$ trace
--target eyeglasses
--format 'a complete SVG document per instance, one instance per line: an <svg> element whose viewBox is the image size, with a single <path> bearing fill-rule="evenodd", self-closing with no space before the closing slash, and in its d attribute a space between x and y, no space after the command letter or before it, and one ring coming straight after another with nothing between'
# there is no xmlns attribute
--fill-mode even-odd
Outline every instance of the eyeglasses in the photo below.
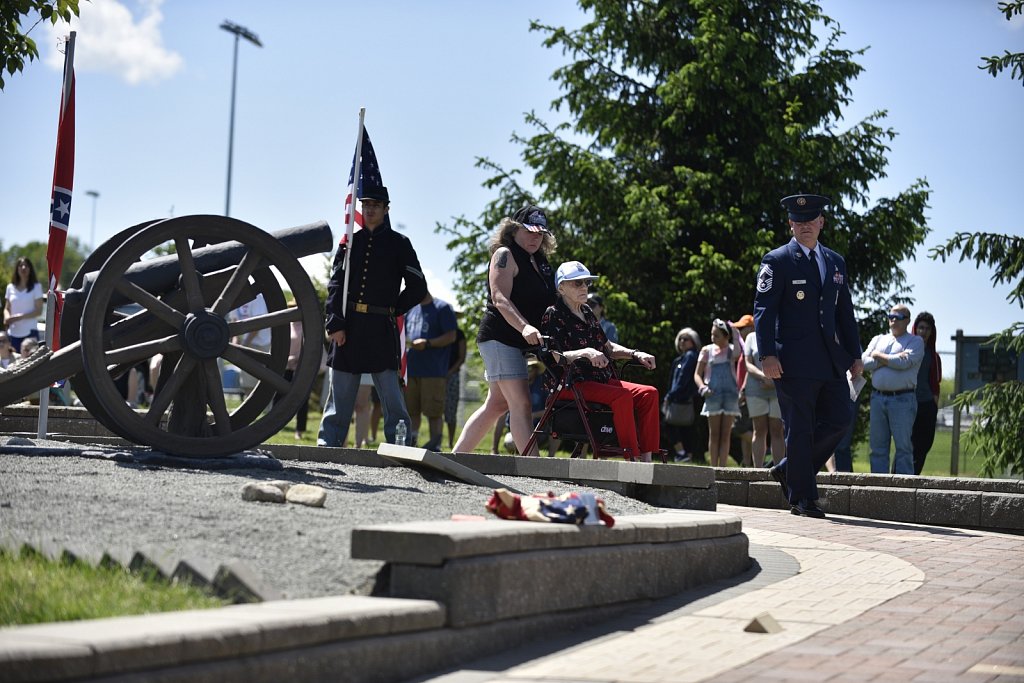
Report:
<svg viewBox="0 0 1024 683"><path fill-rule="evenodd" d="M910 315L899 313L901 314L891 313L887 316L890 321L900 320L904 320L909 319Z"/></svg>

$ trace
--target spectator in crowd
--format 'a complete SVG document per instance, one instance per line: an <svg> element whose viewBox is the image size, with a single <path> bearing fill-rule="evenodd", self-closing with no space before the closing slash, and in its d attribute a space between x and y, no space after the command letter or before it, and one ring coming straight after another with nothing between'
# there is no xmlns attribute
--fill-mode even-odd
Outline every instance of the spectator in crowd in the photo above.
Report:
<svg viewBox="0 0 1024 683"><path fill-rule="evenodd" d="M849 423L840 440L834 450L833 457L828 460L826 465L830 472L853 472L852 440L857 418L858 402L855 400L850 400L851 414ZM831 463L830 468L827 463Z"/></svg>
<svg viewBox="0 0 1024 683"><path fill-rule="evenodd" d="M729 324L720 319L714 319L711 331L711 343L701 349L694 374L694 380L698 391L704 399L704 406L700 414L708 418L709 434L709 464L714 467L728 467L730 439L733 422L740 414L736 364L734 360L738 353L731 342L732 334Z"/></svg>
<svg viewBox="0 0 1024 683"><path fill-rule="evenodd" d="M467 344L465 335L461 328L456 326L456 340L451 353L449 367L447 372L444 417L448 432L448 449L453 450L454 442L460 393L460 371L465 361L467 352Z"/></svg>
<svg viewBox="0 0 1024 683"><path fill-rule="evenodd" d="M752 449L752 466L759 468L763 467L770 435L772 460L778 462L785 458L786 452L780 408L773 380L765 376L758 351L756 334L749 334L745 340L744 360L747 374L744 389L747 407L753 426Z"/></svg>
<svg viewBox="0 0 1024 683"><path fill-rule="evenodd" d="M916 388L919 368L924 357L924 341L908 331L911 316L909 308L904 305L894 305L888 315L890 333L874 336L862 356L865 370L871 371L872 389L870 408L870 431L869 435L871 472L878 473L914 474L912 433L917 410ZM890 464L890 442L895 445L895 459Z"/></svg>
<svg viewBox="0 0 1024 683"><path fill-rule="evenodd" d="M701 342L699 334L691 328L687 327L678 332L675 339L675 347L678 355L673 362L670 385L664 399L664 404L689 404L695 416L698 392L695 380L695 375ZM674 460L678 462L690 461L696 448L694 443L695 425L692 419L689 425L674 425L666 424L666 428L672 448Z"/></svg>
<svg viewBox="0 0 1024 683"><path fill-rule="evenodd" d="M284 379L291 382L294 376L302 350L303 327L301 321L290 321L290 339L289 352L284 375ZM302 440L307 429L309 404L308 399L302 403L295 416L296 424L294 435L295 440ZM274 403L281 398L282 394L277 394L274 399ZM295 301L289 301L289 307L296 307Z"/></svg>
<svg viewBox="0 0 1024 683"><path fill-rule="evenodd" d="M735 322L727 321L733 331L733 340L736 362L736 372L739 397L740 416L734 420L732 429L730 449L731 456L743 467L750 467L752 462L753 423L749 414L746 398L745 389L747 381L747 369L744 351L745 347L745 340L754 332L753 315L745 314ZM737 458L737 451L741 456Z"/></svg>
<svg viewBox="0 0 1024 683"><path fill-rule="evenodd" d="M472 451L506 411L510 413L510 429L518 451L523 453L531 434L531 412L527 363L523 351L542 342L539 326L545 311L554 301L554 279L548 257L557 243L548 228L547 218L543 210L532 204L518 209L512 217L503 218L491 238L487 285L488 302L477 335L478 347L485 366L485 379L488 383L488 394L483 405L468 419L454 448L458 452Z"/></svg>
<svg viewBox="0 0 1024 683"><path fill-rule="evenodd" d="M764 375L774 381L785 431L787 457L770 469L795 515L823 518L825 514L816 504L818 497L816 475L834 451L851 419L847 373L857 379L863 368L857 327L844 257L817 241L825 222L823 211L832 200L822 195L799 194L782 198L781 205L787 211L792 240L764 256L757 275L754 309L758 351Z"/></svg>
<svg viewBox="0 0 1024 683"><path fill-rule="evenodd" d="M608 340L615 343L619 343L619 337L617 331L616 325L604 317L604 308L603 299L598 293L589 293L587 302L597 319Z"/></svg>
<svg viewBox="0 0 1024 683"><path fill-rule="evenodd" d="M16 361L16 359L11 341L8 335L5 331L0 330L0 368L5 369Z"/></svg>
<svg viewBox="0 0 1024 683"><path fill-rule="evenodd" d="M408 385L406 389L406 402L412 421L410 443L417 443L422 414L427 417L430 438L423 447L439 452L443 435L443 422L446 384L452 346L456 338L456 316L450 304L433 296L428 292L420 304L410 310L406 318L406 338L411 340L407 359Z"/></svg>
<svg viewBox="0 0 1024 683"><path fill-rule="evenodd" d="M556 272L557 302L544 313L541 329L549 339L549 350L557 359L563 358L573 365L577 380L575 386L586 400L608 405L613 412L613 422L620 447L626 450L630 458L650 463L652 453L660 448L660 423L658 390L651 386L622 381L614 377L610 362L615 359L632 359L651 371L656 365L654 356L645 352L624 347L607 339L596 317L586 303L588 285L595 278L583 264L577 261L561 263ZM558 398L573 399L572 389L565 388ZM549 382L548 389L554 388Z"/></svg>
<svg viewBox="0 0 1024 683"><path fill-rule="evenodd" d="M916 387L917 411L912 431L912 440L915 476L921 474L928 453L934 443L942 374L941 358L936 351L937 332L933 315L927 312L920 312L915 319L912 333L924 340L924 352L918 372L918 378Z"/></svg>
<svg viewBox="0 0 1024 683"><path fill-rule="evenodd" d="M23 340L28 339L40 340L36 321L42 313L45 296L44 292L37 278L33 264L27 257L21 256L16 261L11 281L6 287L4 307L4 325L15 352L20 353Z"/></svg>
<svg viewBox="0 0 1024 683"><path fill-rule="evenodd" d="M261 327L242 334L234 339L235 343L247 348L264 352L269 351L271 344L272 332L270 327ZM240 321L267 314L268 307L262 294L257 294L255 298L230 311L229 319L233 321ZM256 378L240 368L239 383L247 391L252 389L257 382Z"/></svg>
<svg viewBox="0 0 1024 683"><path fill-rule="evenodd" d="M331 343L328 356L331 378L330 395L326 403L317 438L318 445L341 446L347 439L362 373L370 373L382 404L385 436L392 443L399 420L410 422L398 376L401 352L396 315L403 314L423 299L427 292L425 279L413 246L406 236L392 229L389 217L389 195L386 187L364 183L360 193L363 228L352 235L352 244L342 243L335 254L333 272L328 284L325 328ZM346 278L345 255L350 246L351 250L348 266L351 277ZM344 301L345 280L349 279L347 310Z"/></svg>

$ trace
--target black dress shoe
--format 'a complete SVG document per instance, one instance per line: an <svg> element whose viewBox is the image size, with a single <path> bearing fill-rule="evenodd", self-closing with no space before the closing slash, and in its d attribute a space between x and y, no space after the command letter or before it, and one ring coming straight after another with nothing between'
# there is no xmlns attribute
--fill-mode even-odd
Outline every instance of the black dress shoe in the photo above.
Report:
<svg viewBox="0 0 1024 683"><path fill-rule="evenodd" d="M791 506L791 513L795 515L819 518L826 518L825 514L813 501L806 499L801 499Z"/></svg>
<svg viewBox="0 0 1024 683"><path fill-rule="evenodd" d="M789 502L789 489L786 480L786 473L782 466L774 466L769 469L769 474L781 487L783 495L786 501Z"/></svg>

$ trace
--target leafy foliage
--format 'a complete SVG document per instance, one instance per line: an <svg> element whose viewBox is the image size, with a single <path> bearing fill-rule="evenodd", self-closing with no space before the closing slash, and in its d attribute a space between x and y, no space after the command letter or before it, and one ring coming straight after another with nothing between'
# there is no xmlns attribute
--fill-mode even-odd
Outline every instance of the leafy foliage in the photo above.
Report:
<svg viewBox="0 0 1024 683"><path fill-rule="evenodd" d="M987 476L997 475L1008 469L1019 473L1024 472L1024 408L1024 381L1009 381L958 394L954 402L959 409L968 409L976 404L979 408L971 428L965 436L964 443L968 451L983 457L982 475ZM995 285L1017 281L1007 298L1024 308L1024 238L993 233L962 233L957 234L944 244L931 250L931 258L944 261L959 252L959 261L973 260L977 268L983 265L994 267L992 280ZM1018 321L989 340L996 350L1004 348L1018 355L1024 354L1024 322Z"/></svg>
<svg viewBox="0 0 1024 683"><path fill-rule="evenodd" d="M4 0L0 5L0 73L0 91L4 89L3 70L12 75L23 70L26 60L30 62L40 56L35 42L28 34L42 21L49 21L54 25L59 21L70 22L73 15L79 16L79 0L58 0L54 3L43 0ZM23 20L30 18L34 15L39 15L33 24L23 32L21 26Z"/></svg>
<svg viewBox="0 0 1024 683"><path fill-rule="evenodd" d="M623 342L671 359L675 330L688 324L704 334L715 316L735 319L751 310L756 271L763 254L791 238L779 198L797 192L821 192L836 202L821 240L847 256L851 284L867 312L905 294L905 278L897 264L910 257L929 231L923 219L930 191L922 179L898 195L865 205L871 183L885 175L887 146L897 133L883 125L885 112L877 112L847 128L840 127L843 108L851 102L851 81L863 70L853 59L862 53L837 48L841 30L815 3L798 0L627 0L579 0L593 18L577 31L532 22L547 47L561 49L570 61L553 73L563 92L552 108L568 112L572 122L551 126L532 111L525 117L534 134L513 136L532 175L532 185L521 182L519 170L506 170L483 157L477 165L494 173L484 185L498 192L476 221L461 217L438 227L456 256L458 297L470 316L483 305L487 236L501 218L529 199L545 207L560 244L554 262L578 258L597 274L609 317L617 323Z"/></svg>
<svg viewBox="0 0 1024 683"><path fill-rule="evenodd" d="M997 77L1003 70L1010 69L1011 78L1021 80L1024 86L1024 52L1012 53L1008 50L1004 50L1004 54L1000 56L982 57L984 63L977 68L990 72L993 77ZM1012 0L998 3L999 10L1003 13L1008 21L1015 15L1024 14L1024 0Z"/></svg>

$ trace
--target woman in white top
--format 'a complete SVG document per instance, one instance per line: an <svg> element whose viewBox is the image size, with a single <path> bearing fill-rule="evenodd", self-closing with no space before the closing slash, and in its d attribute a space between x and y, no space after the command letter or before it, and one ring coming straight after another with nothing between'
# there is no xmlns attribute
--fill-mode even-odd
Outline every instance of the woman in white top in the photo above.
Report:
<svg viewBox="0 0 1024 683"><path fill-rule="evenodd" d="M741 414L739 406L739 394L736 371L736 351L730 340L732 335L729 324L720 319L715 319L711 331L712 343L702 348L698 360L694 378L699 392L705 401L701 414L708 418L709 430L709 459L712 467L728 467L731 431L734 420Z"/></svg>
<svg viewBox="0 0 1024 683"><path fill-rule="evenodd" d="M28 338L39 339L36 321L42 313L45 296L36 276L34 268L30 260L25 257L18 257L11 282L6 287L4 309L4 324L15 351L20 353L22 341Z"/></svg>

